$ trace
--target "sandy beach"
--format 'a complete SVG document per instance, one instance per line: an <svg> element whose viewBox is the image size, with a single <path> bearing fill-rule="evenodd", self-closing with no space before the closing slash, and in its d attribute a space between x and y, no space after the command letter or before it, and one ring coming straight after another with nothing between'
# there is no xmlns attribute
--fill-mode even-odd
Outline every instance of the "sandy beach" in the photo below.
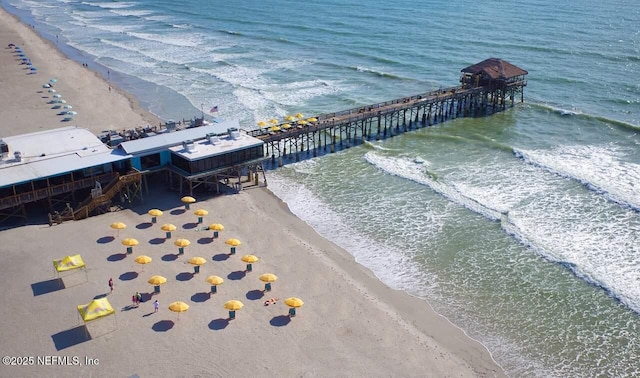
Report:
<svg viewBox="0 0 640 378"><path fill-rule="evenodd" d="M505 376L501 368L494 362L486 348L432 310L426 301L388 288L344 250L326 240L292 214L285 204L264 188L251 187L239 193L202 198L186 212L178 194L157 186L134 208L58 225L29 225L0 232L4 260L0 268L2 280L2 356L21 357L32 366L6 366L0 369L0 376L101 377L481 377ZM55 87L78 113L72 124L97 132L159 123L159 119L137 106L135 100L113 88L97 74L62 56L51 43L41 40L30 27L17 22L14 17L0 9L0 70L2 137L68 125L51 108L49 94L41 85L55 76ZM105 294L117 314L83 325L76 307ZM87 272L64 273L58 281L51 260L80 253L87 265ZM203 224L222 223L225 229L216 240L196 222L195 208L209 210ZM8 48L9 43L20 45L39 71L31 75ZM235 320L229 320L223 304L234 298L244 303ZM286 297L300 297L305 303L292 319L287 316ZM271 292L263 293L264 284L256 278L267 271L278 276ZM151 295L154 287L146 282L154 274L168 278L159 295ZM211 274L225 279L216 294L208 294L211 286L204 279ZM179 315L168 310L169 303L182 300L191 307ZM249 273L239 257L252 253L260 258ZM208 260L196 275L187 260L198 255ZM124 237L136 238L140 243L129 256L121 242ZM172 241L184 237L192 242L181 256ZM153 225L146 211L159 207L165 214ZM236 255L229 255L228 237L242 240ZM159 226L166 222L178 226L169 240ZM140 307L131 307L131 297L136 291L146 294ZM154 260L144 267L132 261L142 253ZM128 228L117 232L108 226L114 222L124 222ZM265 299L278 298L275 304L264 306ZM109 293L108 278L114 279L114 291ZM161 305L155 314L152 302L157 299Z"/></svg>
<svg viewBox="0 0 640 378"><path fill-rule="evenodd" d="M32 28L19 22L14 16L0 8L0 17L3 23L0 33L2 44L0 51L0 85L3 89L0 93L0 118L2 122L0 129L0 138L15 135L73 125L81 126L97 134L104 130L119 130L159 124L161 119L139 107L135 98L121 91L111 83L106 82L99 74L83 67L81 63L68 59L61 54L50 41L40 38ZM69 122L63 121L64 116L59 114L62 109L53 109L53 104L48 103L53 99L53 94L41 86L53 78L58 79L53 88L78 114ZM27 65L22 64L21 58L8 47L9 42L19 46L38 71L31 71Z"/></svg>

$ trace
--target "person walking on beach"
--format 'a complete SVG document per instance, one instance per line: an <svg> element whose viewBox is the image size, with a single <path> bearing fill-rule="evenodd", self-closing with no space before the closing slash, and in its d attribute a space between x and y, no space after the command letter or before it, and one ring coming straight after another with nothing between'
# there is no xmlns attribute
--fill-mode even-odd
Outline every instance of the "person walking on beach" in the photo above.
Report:
<svg viewBox="0 0 640 378"><path fill-rule="evenodd" d="M155 300L154 305L154 312L157 312L159 308L159 304L158 300Z"/></svg>
<svg viewBox="0 0 640 378"><path fill-rule="evenodd" d="M136 301L138 305L142 302L142 295L138 292L137 291L135 295L136 297Z"/></svg>
<svg viewBox="0 0 640 378"><path fill-rule="evenodd" d="M110 292L113 292L114 286L113 280L111 277L108 282L108 284L110 288Z"/></svg>

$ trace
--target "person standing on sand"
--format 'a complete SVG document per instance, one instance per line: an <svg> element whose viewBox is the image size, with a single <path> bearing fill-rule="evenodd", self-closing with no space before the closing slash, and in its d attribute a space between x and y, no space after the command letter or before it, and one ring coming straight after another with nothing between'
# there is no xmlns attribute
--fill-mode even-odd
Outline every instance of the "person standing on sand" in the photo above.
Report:
<svg viewBox="0 0 640 378"><path fill-rule="evenodd" d="M114 288L114 285L113 280L111 277L108 282L108 284L110 288L110 292L112 292Z"/></svg>
<svg viewBox="0 0 640 378"><path fill-rule="evenodd" d="M155 300L154 305L154 312L157 312L159 308L159 304L158 300Z"/></svg>
<svg viewBox="0 0 640 378"><path fill-rule="evenodd" d="M142 302L142 295L138 292L136 292L135 297L136 297L136 301L138 305Z"/></svg>
<svg viewBox="0 0 640 378"><path fill-rule="evenodd" d="M137 297L134 295L133 294L132 299L133 306L138 307Z"/></svg>

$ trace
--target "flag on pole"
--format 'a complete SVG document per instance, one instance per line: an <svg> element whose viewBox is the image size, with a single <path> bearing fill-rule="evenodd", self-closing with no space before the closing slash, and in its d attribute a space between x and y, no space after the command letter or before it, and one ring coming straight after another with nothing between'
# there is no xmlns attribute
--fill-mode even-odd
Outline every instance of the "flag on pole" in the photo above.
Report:
<svg viewBox="0 0 640 378"><path fill-rule="evenodd" d="M210 113L213 113L218 112L218 107L217 105L215 106L210 109Z"/></svg>

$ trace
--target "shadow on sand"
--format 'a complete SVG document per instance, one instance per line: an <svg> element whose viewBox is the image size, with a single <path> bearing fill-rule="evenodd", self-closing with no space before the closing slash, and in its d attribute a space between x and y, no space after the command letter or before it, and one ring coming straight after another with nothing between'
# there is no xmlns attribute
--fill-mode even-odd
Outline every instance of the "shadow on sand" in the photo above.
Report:
<svg viewBox="0 0 640 378"><path fill-rule="evenodd" d="M109 243L115 240L115 237L113 236L104 236L98 239L97 238L97 243L102 244L103 244Z"/></svg>
<svg viewBox="0 0 640 378"><path fill-rule="evenodd" d="M186 281L190 280L194 277L194 273L188 272L182 272L176 275L176 279L179 281Z"/></svg>
<svg viewBox="0 0 640 378"><path fill-rule="evenodd" d="M239 280L243 279L246 275L246 271L235 271L228 274L227 278L231 280Z"/></svg>
<svg viewBox="0 0 640 378"><path fill-rule="evenodd" d="M137 229L147 229L153 226L153 223L149 222L144 222L137 225L136 226Z"/></svg>
<svg viewBox="0 0 640 378"><path fill-rule="evenodd" d="M186 212L187 211L183 208L181 209L175 209L170 212L171 215L180 215Z"/></svg>
<svg viewBox="0 0 640 378"><path fill-rule="evenodd" d="M60 278L56 278L51 280L43 281L31 284L32 291L34 296L37 296L65 289L64 281Z"/></svg>
<svg viewBox="0 0 640 378"><path fill-rule="evenodd" d="M162 262L163 261L175 261L178 257L178 255L176 254L166 254L161 257Z"/></svg>
<svg viewBox="0 0 640 378"><path fill-rule="evenodd" d="M85 325L82 325L77 327L66 330L58 333L51 336L53 340L55 346L57 351L91 340L91 337Z"/></svg>
<svg viewBox="0 0 640 378"><path fill-rule="evenodd" d="M291 322L291 318L287 315L280 315L274 317L270 320L270 324L275 327L279 327L288 325Z"/></svg>
<svg viewBox="0 0 640 378"><path fill-rule="evenodd" d="M211 321L208 326L211 330L221 330L225 328L229 325L229 320L227 319L219 318Z"/></svg>
<svg viewBox="0 0 640 378"><path fill-rule="evenodd" d="M153 330L157 332L165 332L171 329L172 329L175 324L173 321L169 320L163 320L156 322L152 327Z"/></svg>
<svg viewBox="0 0 640 378"><path fill-rule="evenodd" d="M192 229L197 227L198 225L198 223L192 222L188 223L183 224L183 229Z"/></svg>
<svg viewBox="0 0 640 378"><path fill-rule="evenodd" d="M123 260L128 255L125 253L115 253L117 254L113 254L107 257L107 261L113 262Z"/></svg>
<svg viewBox="0 0 640 378"><path fill-rule="evenodd" d="M229 258L229 254L223 253L215 255L212 258L212 260L217 261L224 261L228 259Z"/></svg>
<svg viewBox="0 0 640 378"><path fill-rule="evenodd" d="M134 279L138 277L139 275L137 272L133 271L128 271L130 272L126 272L120 275L119 278L122 281L129 281Z"/></svg>
<svg viewBox="0 0 640 378"><path fill-rule="evenodd" d="M162 238L156 237L158 238L154 238L150 240L149 239L149 244L156 245L163 244L168 239Z"/></svg>
<svg viewBox="0 0 640 378"><path fill-rule="evenodd" d="M195 293L195 294L191 296L191 301L199 303L204 302L210 299L211 297L211 293L209 292L198 292L200 293Z"/></svg>
<svg viewBox="0 0 640 378"><path fill-rule="evenodd" d="M201 237L203 238L199 238L197 241L198 244L203 245L212 243L214 239L210 237Z"/></svg>
<svg viewBox="0 0 640 378"><path fill-rule="evenodd" d="M264 297L264 292L261 290L251 290L246 293L246 298L249 300L258 300Z"/></svg>

